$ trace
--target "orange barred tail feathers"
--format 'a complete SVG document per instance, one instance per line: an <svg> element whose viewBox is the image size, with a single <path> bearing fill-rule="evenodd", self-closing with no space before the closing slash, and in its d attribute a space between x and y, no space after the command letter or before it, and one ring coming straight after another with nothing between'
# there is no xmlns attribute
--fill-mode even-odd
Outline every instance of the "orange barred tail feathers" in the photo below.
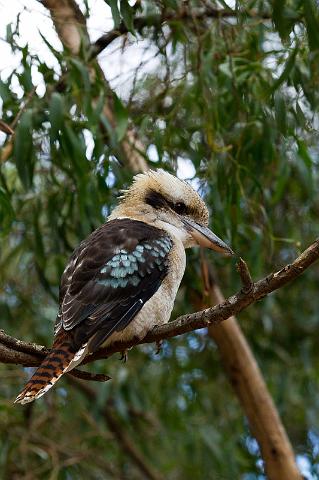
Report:
<svg viewBox="0 0 319 480"><path fill-rule="evenodd" d="M56 339L50 352L37 369L22 391L16 398L14 403L18 403L25 404L39 398L47 392L59 379L62 375L76 367L82 360L86 354L87 347L86 343L79 351L75 352L71 350L71 341L65 338L65 335L61 335Z"/></svg>

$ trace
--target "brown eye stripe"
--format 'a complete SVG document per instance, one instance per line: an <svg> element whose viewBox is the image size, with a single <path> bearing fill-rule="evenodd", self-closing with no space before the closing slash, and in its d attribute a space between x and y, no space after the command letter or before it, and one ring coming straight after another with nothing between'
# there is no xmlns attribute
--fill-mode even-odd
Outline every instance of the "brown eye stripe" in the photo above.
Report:
<svg viewBox="0 0 319 480"><path fill-rule="evenodd" d="M145 202L149 205L150 205L156 209L163 208L168 206L168 202L167 201L162 194L153 190L149 190L146 194L145 198Z"/></svg>
<svg viewBox="0 0 319 480"><path fill-rule="evenodd" d="M179 202L175 203L167 199L160 193L153 190L149 190L145 197L145 202L149 205L156 209L165 208L170 208L179 214L191 214L190 210L183 202Z"/></svg>

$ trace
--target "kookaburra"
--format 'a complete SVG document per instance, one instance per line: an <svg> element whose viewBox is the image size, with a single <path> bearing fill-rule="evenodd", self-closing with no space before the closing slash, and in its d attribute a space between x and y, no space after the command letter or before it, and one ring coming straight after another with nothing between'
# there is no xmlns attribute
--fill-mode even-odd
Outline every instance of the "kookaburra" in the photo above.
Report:
<svg viewBox="0 0 319 480"><path fill-rule="evenodd" d="M127 341L133 338L141 339L154 327L169 321L178 288L184 273L186 260L184 249L198 245L233 255L232 249L208 229L209 214L205 203L189 184L162 170L136 175L131 186L123 195L106 223L93 232L77 247L65 269L61 279L59 312L56 319L54 342L51 350L15 401L24 404L40 397L48 391L63 374L76 367L83 359L101 347L117 341Z"/></svg>

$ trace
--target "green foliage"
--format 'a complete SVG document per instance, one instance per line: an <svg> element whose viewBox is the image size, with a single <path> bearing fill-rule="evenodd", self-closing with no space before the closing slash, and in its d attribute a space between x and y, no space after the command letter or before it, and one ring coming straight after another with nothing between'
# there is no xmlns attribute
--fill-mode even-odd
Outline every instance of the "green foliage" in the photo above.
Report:
<svg viewBox="0 0 319 480"><path fill-rule="evenodd" d="M188 1L189 16L182 16L179 1L145 2L139 11L126 1L108 1L116 29L122 20L130 32L134 32L134 19L141 15L149 17L148 26L128 37L132 41L146 39L157 60L156 68L145 70L138 65L124 96L109 90L94 60L89 62L87 50L75 59L69 51L57 52L43 36L43 41L57 61L56 71L26 46L19 46L19 24L7 28L7 42L22 59L19 68L0 80L3 120L10 124L19 114L12 153L0 166L0 267L2 282L0 293L1 325L10 335L50 345L56 312L59 280L71 250L90 232L102 223L114 204L119 191L130 183L132 175L123 166L121 142L132 125L150 154L149 166L171 170L191 165L195 182L211 209L213 230L247 261L256 280L286 263L317 237L319 205L318 190L318 9L314 1L243 2L238 2L235 16L216 18L207 11L207 2ZM64 379L53 392L28 410L10 404L27 376L21 367L0 366L2 389L0 402L1 468L4 478L26 478L27 472L34 472L34 478L67 479L141 478L140 472L110 434L102 414L105 403L148 461L167 479L262 479L259 449L250 435L246 421L223 372L215 345L200 331L167 342L158 357L151 346L133 350L125 367L115 358L89 367L110 374L114 379L104 385L94 385L99 401L90 404L83 394ZM317 346L318 326L318 267L314 267L294 283L243 312L239 319L261 367L297 453L307 460L315 479L318 475L318 385L319 355ZM188 253L188 268L176 302L175 315L195 310L203 292L198 251ZM234 262L209 253L207 257L215 265L218 281L226 296L241 288ZM45 92L42 96L34 87L33 71L42 75ZM103 108L106 100L112 101L116 125L112 125ZM159 14L168 18L164 26L159 21Z"/></svg>

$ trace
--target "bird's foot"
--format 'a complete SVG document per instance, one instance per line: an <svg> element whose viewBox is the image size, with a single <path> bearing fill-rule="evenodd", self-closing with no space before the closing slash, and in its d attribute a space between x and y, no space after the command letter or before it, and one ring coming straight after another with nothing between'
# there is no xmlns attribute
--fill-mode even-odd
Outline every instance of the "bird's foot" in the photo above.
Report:
<svg viewBox="0 0 319 480"><path fill-rule="evenodd" d="M157 340L156 343L156 349L155 354L157 355L161 353L163 342L163 340Z"/></svg>
<svg viewBox="0 0 319 480"><path fill-rule="evenodd" d="M124 362L122 363L126 363L128 359L128 349L127 349L123 351L122 350L120 360Z"/></svg>

